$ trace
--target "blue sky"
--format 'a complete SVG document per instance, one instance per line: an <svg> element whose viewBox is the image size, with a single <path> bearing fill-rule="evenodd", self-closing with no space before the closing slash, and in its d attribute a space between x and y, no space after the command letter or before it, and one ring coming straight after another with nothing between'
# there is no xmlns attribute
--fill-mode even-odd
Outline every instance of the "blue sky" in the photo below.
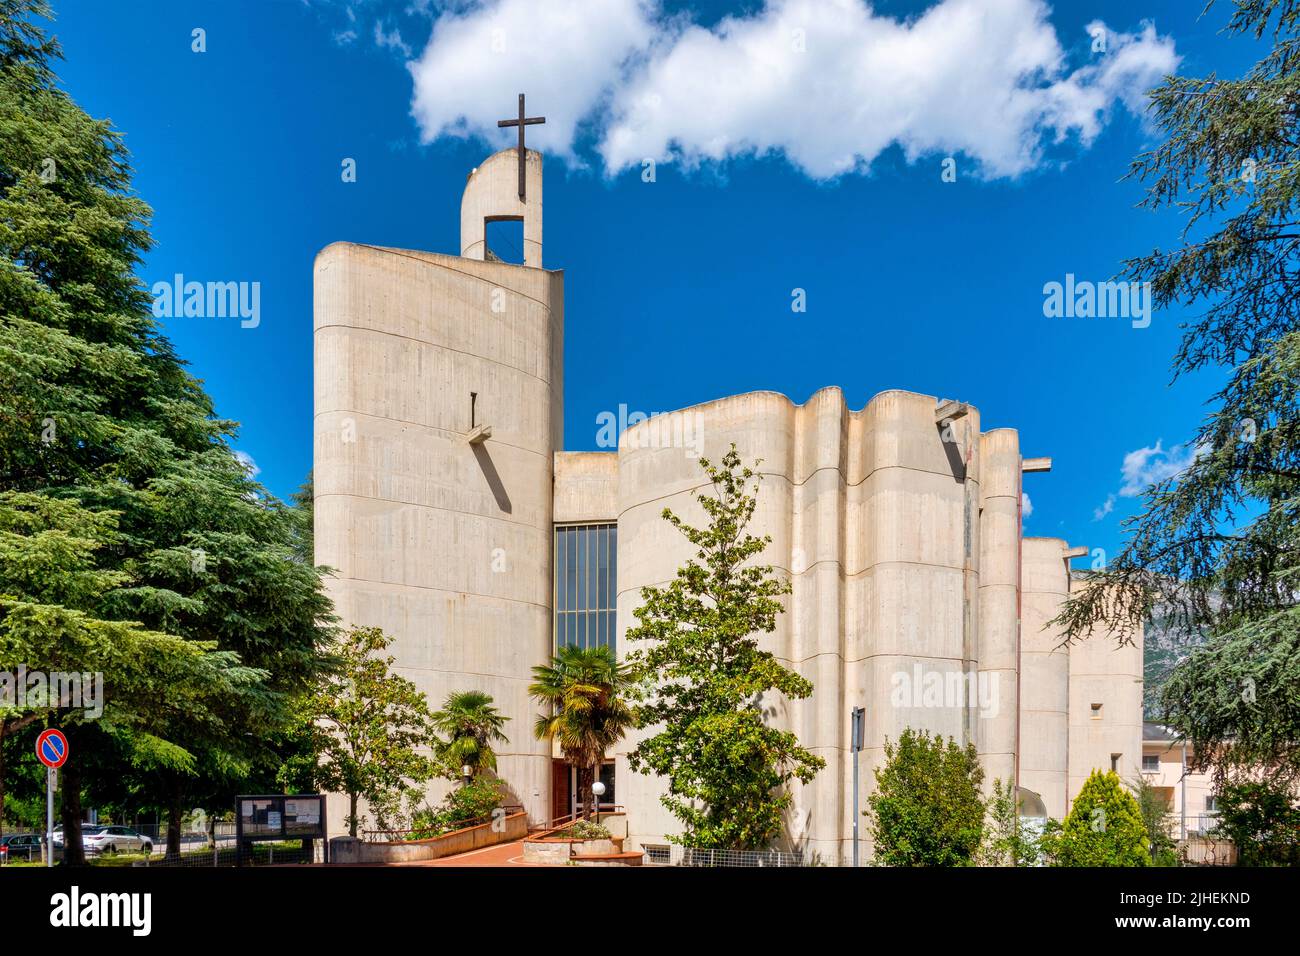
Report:
<svg viewBox="0 0 1300 956"><path fill-rule="evenodd" d="M1122 319L1045 318L1044 283L1110 278L1123 260L1177 240L1178 217L1135 209L1142 187L1121 177L1153 135L1130 110L1134 85L1173 54L1182 74L1240 74L1259 53L1253 42L1220 34L1228 10L1182 0L876 2L870 12L857 0L642 5L606 0L599 13L559 22L570 0L548 0L555 35L542 35L516 0L493 2L234 0L228 2L55 0L64 85L80 106L124 131L139 194L153 206L156 243L140 278L261 282L261 320L255 329L231 319L165 318L166 331L213 395L221 414L242 423L237 448L251 456L270 491L287 496L311 469L312 257L329 242L344 240L455 253L460 192L467 172L501 142L488 124L513 113L517 88L549 122L529 137L547 151L545 265L566 270L566 447L594 449L601 411L664 411L747 390L775 389L801 402L822 385L840 385L855 408L883 389L902 388L973 402L987 427L1019 428L1024 455L1051 455L1055 471L1025 478L1032 506L1025 530L1111 551L1142 479L1175 468L1215 383L1213 373L1169 384L1180 314L1159 312L1143 330ZM766 85L743 73L766 37L789 34L784 15L806 18L809 57L797 83ZM466 56L465 37L508 21L514 46L488 65ZM1009 92L1004 69L1025 57L1041 66ZM983 3L1000 14L974 30L962 18ZM1109 49L1095 53L1088 27L1101 21ZM643 182L640 156L658 156L654 183ZM356 159L357 182L342 181L343 159ZM806 290L807 311L791 311L793 289ZM205 30L206 53L192 51L193 29ZM945 158L956 161L956 181L942 179Z"/></svg>

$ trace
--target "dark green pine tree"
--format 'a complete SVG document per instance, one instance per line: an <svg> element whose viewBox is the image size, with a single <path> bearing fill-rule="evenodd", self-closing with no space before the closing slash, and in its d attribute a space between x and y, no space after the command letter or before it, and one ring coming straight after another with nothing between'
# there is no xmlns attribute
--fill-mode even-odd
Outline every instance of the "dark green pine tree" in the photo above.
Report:
<svg viewBox="0 0 1300 956"><path fill-rule="evenodd" d="M1300 382L1300 39L1300 0L1235 0L1227 34L1272 38L1272 50L1242 78L1172 77L1152 92L1154 116L1168 139L1136 160L1132 173L1148 184L1147 207L1179 209L1187 215L1186 230L1172 248L1156 250L1128 263L1131 280L1151 283L1156 307L1183 304L1200 312L1188 325L1173 363L1174 377L1216 368L1224 380L1190 445L1198 452L1188 470L1149 489L1143 512L1126 523L1127 543L1099 579L1105 586L1086 589L1069 601L1058 620L1072 639L1086 638L1097 624L1119 620L1130 628L1153 614L1177 631L1203 634L1204 642L1174 666L1158 696L1159 715L1193 743L1192 768L1212 768L1221 778L1264 771L1289 779L1300 773Z"/></svg>
<svg viewBox="0 0 1300 956"><path fill-rule="evenodd" d="M232 452L235 424L217 417L210 398L186 368L152 318L149 299L135 272L150 244L148 207L130 192L130 167L120 136L106 121L92 119L59 88L51 66L61 52L37 21L52 16L44 0L0 0L0 490L66 502L105 520L80 554L85 570L110 575L111 586L78 597L72 609L104 622L137 622L150 633L180 637L203 649L208 684L190 682L185 692L129 703L157 719L70 723L75 747L112 751L122 777L134 777L170 819L169 845L177 849L181 811L200 803L228 809L233 792L258 779L273 780L279 757L274 748L294 696L312 684L333 626L317 568L303 558L301 520L259 486ZM65 776L64 824L74 856L82 783L75 769ZM29 668L51 665L40 659L23 661Z"/></svg>

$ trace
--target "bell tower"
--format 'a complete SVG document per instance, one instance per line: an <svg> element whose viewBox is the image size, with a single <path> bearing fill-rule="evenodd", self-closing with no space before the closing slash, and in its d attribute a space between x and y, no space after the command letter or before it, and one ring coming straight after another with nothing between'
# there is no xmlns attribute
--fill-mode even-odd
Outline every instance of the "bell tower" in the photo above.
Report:
<svg viewBox="0 0 1300 956"><path fill-rule="evenodd" d="M518 118L498 121L498 127L518 127L518 146L495 153L470 173L463 193L461 207L461 257L483 260L487 258L486 236L488 222L519 221L523 224L524 266L542 268L542 158L539 152L527 149L525 145L526 126L544 123L545 117L526 117L523 94L519 94Z"/></svg>

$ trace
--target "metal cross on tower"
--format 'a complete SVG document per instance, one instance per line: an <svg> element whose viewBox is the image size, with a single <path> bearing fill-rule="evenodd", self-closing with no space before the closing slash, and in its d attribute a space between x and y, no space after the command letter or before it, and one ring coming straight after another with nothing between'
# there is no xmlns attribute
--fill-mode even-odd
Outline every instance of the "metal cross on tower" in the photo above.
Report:
<svg viewBox="0 0 1300 956"><path fill-rule="evenodd" d="M498 120L498 128L513 127L518 126L518 194L521 202L525 202L525 163L526 159L525 138L525 125L545 124L545 117L526 117L525 104L525 95L521 92L518 97L518 115L516 119Z"/></svg>

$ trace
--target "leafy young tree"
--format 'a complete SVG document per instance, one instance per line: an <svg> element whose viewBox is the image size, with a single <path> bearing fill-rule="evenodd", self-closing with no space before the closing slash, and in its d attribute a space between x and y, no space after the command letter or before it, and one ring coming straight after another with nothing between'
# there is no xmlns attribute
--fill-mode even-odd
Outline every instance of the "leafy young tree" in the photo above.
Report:
<svg viewBox="0 0 1300 956"><path fill-rule="evenodd" d="M1022 823L1019 816L1019 804L1015 785L995 778L987 803L987 814L982 844L976 857L977 865L1007 867L1036 866L1041 854L1036 831Z"/></svg>
<svg viewBox="0 0 1300 956"><path fill-rule="evenodd" d="M634 722L634 715L627 698L634 681L628 668L618 662L614 653L607 645L585 648L569 645L560 649L550 664L533 668L534 681L529 688L530 695L550 711L537 717L534 728L537 739L557 740L567 763L578 769L579 814L585 816L590 785L598 778L600 765L607 750L623 738Z"/></svg>
<svg viewBox="0 0 1300 956"><path fill-rule="evenodd" d="M1170 834L1170 823L1172 816L1161 791L1140 775L1130 782L1130 786L1137 801L1145 829L1152 864L1158 866L1178 866L1179 862L1176 843Z"/></svg>
<svg viewBox="0 0 1300 956"><path fill-rule="evenodd" d="M355 837L362 819L359 802L365 799L372 812L380 813L421 792L419 785L437 776L439 764L419 751L438 748L438 742L424 695L408 680L389 672L395 658L381 654L393 642L377 627L354 627L347 631L336 650L340 662L337 671L324 675L317 690L301 701L300 731L313 741L308 753L286 763L281 779L306 781L310 787L349 795L348 832Z"/></svg>
<svg viewBox="0 0 1300 956"><path fill-rule="evenodd" d="M211 677L206 693L188 679L161 696L105 672L117 707L138 691L133 720L113 721L76 744L80 759L64 775L62 814L73 863L80 846L81 767L113 758L116 767L98 776L116 790L127 777L154 794L175 824L191 799L228 800L251 775L268 776L278 758L268 741L286 723L291 699L311 683L330 631L330 610L315 567L296 559L295 517L257 485L233 453L234 424L216 417L211 400L159 330L135 271L150 246L148 206L131 194L131 170L120 135L108 122L91 119L58 86L51 66L61 52L36 21L51 14L44 0L0 0L0 484L10 491L74 504L91 515L113 516L112 543L82 551L77 573L103 573L112 584L97 592L46 595L41 614L71 623L94 621L192 641L196 652L219 651L190 678ZM96 659L50 658L31 632L23 663L33 669L91 670ZM183 689L206 706L173 706ZM143 720L149 701L166 721ZM21 507L31 514L42 513L28 498ZM44 539L57 545L53 527Z"/></svg>
<svg viewBox="0 0 1300 956"><path fill-rule="evenodd" d="M455 772L468 765L476 776L483 771L495 771L497 766L496 754L492 746L494 742L505 742L509 739L502 731L508 719L496 709L491 696L479 691L462 691L449 694L441 709L431 715L433 728L446 738L437 749L438 756Z"/></svg>
<svg viewBox="0 0 1300 956"><path fill-rule="evenodd" d="M1125 789L1116 773L1094 771L1079 791L1064 822L1043 837L1044 851L1055 866L1111 867L1116 866L1147 866L1151 864L1146 827L1137 800Z"/></svg>
<svg viewBox="0 0 1300 956"><path fill-rule="evenodd" d="M668 793L660 799L684 826L684 833L669 838L691 848L765 849L781 831L783 815L793 800L787 788L794 779L808 784L826 762L802 746L794 734L767 725L762 711L765 696L776 692L792 700L811 696L812 683L779 663L752 635L772 632L783 608L779 598L792 590L789 581L777 577L773 567L752 563L771 540L746 533L756 506L758 485L755 471L742 465L734 445L717 466L702 458L700 463L709 482L707 491L693 495L709 521L704 527L692 527L667 508L662 514L697 550L667 586L642 588L642 604L635 612L639 623L627 632L628 640L648 643L628 656L629 663L654 683L647 702L638 709L637 727L659 730L641 740L629 757L632 770L668 778ZM755 478L751 494L745 486Z"/></svg>
<svg viewBox="0 0 1300 956"><path fill-rule="evenodd" d="M972 866L983 839L986 808L981 792L983 773L974 744L960 746L953 739L905 728L896 743L885 742L885 764L875 770L876 790L869 797L867 810L878 863L890 866Z"/></svg>
<svg viewBox="0 0 1300 956"><path fill-rule="evenodd" d="M1173 626L1205 634L1207 642L1175 667L1160 696L1163 720L1192 742L1191 769L1212 768L1220 778L1261 765L1288 778L1300 773L1300 712L1294 692L1300 681L1300 395L1300 230L1300 0L1235 0L1227 33L1272 37L1272 49L1243 78L1170 77L1152 93L1154 115L1168 139L1135 161L1132 174L1148 183L1145 206L1178 208L1189 216L1179 244L1128 261L1130 279L1150 282L1157 308L1181 304L1201 310L1187 326L1173 364L1174 378L1205 369L1222 369L1225 381L1190 444L1197 452L1187 470L1148 489L1145 512L1127 522L1128 541L1100 578L1103 584L1071 598L1059 619L1071 639L1084 638L1102 620L1120 620L1130 629L1156 609L1169 610Z"/></svg>
<svg viewBox="0 0 1300 956"><path fill-rule="evenodd" d="M1219 816L1216 831L1231 840L1237 849L1238 864L1249 866L1283 865L1294 866L1300 864L1300 807L1291 788L1274 780L1266 778L1225 783L1216 794Z"/></svg>

